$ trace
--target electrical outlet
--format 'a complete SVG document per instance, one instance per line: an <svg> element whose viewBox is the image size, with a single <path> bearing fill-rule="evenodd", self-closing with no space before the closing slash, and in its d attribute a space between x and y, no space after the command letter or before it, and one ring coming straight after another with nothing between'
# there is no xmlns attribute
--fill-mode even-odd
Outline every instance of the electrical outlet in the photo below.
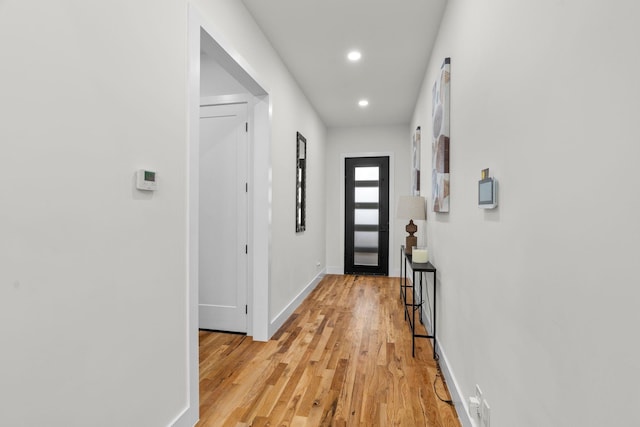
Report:
<svg viewBox="0 0 640 427"><path fill-rule="evenodd" d="M475 396L469 396L469 414L472 418L480 423L481 427L485 427L482 424L482 390L480 390L480 385L476 384L475 392Z"/></svg>
<svg viewBox="0 0 640 427"><path fill-rule="evenodd" d="M477 384L475 387L475 395L468 398L469 404L468 411L469 409L469 415L475 420L482 420L481 406L483 401L482 391Z"/></svg>
<svg viewBox="0 0 640 427"><path fill-rule="evenodd" d="M480 413L481 418L482 422L482 427L490 427L490 407L486 399L483 399L482 402Z"/></svg>
<svg viewBox="0 0 640 427"><path fill-rule="evenodd" d="M482 402L483 398L482 392L479 386L479 385L476 384L475 387L475 396L478 400L478 402Z"/></svg>
<svg viewBox="0 0 640 427"><path fill-rule="evenodd" d="M481 403L475 396L471 396L470 398L469 396L469 415L474 419L479 417L480 415L480 409Z"/></svg>

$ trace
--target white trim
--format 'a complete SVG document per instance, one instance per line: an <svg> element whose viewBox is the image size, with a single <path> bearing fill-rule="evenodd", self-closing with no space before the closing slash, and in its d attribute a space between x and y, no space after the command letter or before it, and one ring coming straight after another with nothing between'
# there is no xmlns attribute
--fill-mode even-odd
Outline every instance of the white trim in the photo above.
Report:
<svg viewBox="0 0 640 427"><path fill-rule="evenodd" d="M459 419L463 427L478 427L469 415L468 404L461 391L459 384L456 379L452 369L446 356L442 345L438 342L438 353L440 357L439 364L444 377Z"/></svg>
<svg viewBox="0 0 640 427"><path fill-rule="evenodd" d="M458 416L463 427L478 427L469 414L467 401L464 396L454 374L441 342L438 339L436 352L439 356L439 364L444 377ZM431 318L426 311L423 303L422 313L425 326L428 330L432 330ZM428 294L429 291L429 281L427 278L425 290ZM413 287L415 292L420 287Z"/></svg>
<svg viewBox="0 0 640 427"><path fill-rule="evenodd" d="M344 248L345 226L344 216L345 208L345 158L376 157L389 157L389 211L388 252L388 271L390 275L392 270L393 256L394 251L392 248L394 244L395 217L391 213L392 204L395 199L395 164L393 152L361 152L357 153L340 153L340 172L341 176L340 195L340 215L339 236L342 236L343 242L341 246L342 250L342 265L341 270L344 271Z"/></svg>
<svg viewBox="0 0 640 427"><path fill-rule="evenodd" d="M227 95L205 96L200 97L200 106L223 105L245 103L251 106L253 97L246 93L242 93L238 94Z"/></svg>
<svg viewBox="0 0 640 427"><path fill-rule="evenodd" d="M187 257L186 261L187 269L187 320L186 324L187 384L187 398L186 407L170 425L177 427L193 427L199 419L199 378L198 303L198 264L191 261L198 258L198 240L190 238L193 234L198 235L198 211L199 207L197 195L199 191L197 170L191 170L190 165L198 163L199 156L198 149L199 134L200 66L200 28L201 16L193 6L189 4L188 11L188 42L187 101L188 124L187 171Z"/></svg>
<svg viewBox="0 0 640 427"><path fill-rule="evenodd" d="M193 427L198 420L197 420L191 424L189 424L187 414L190 408L191 407L187 406L168 424L168 426L177 427Z"/></svg>
<svg viewBox="0 0 640 427"><path fill-rule="evenodd" d="M269 298L271 274L271 244L272 214L271 143L270 139L271 131L271 107L269 94L262 97L254 98L255 103L252 112L252 125L249 129L252 153L249 170L250 218L249 259L251 281L253 285L249 290L249 312L250 330L255 341L268 341L271 336L269 332Z"/></svg>
<svg viewBox="0 0 640 427"><path fill-rule="evenodd" d="M309 294L315 289L326 273L324 269L323 269L284 309L271 321L269 335L271 336L277 332L278 330L300 305Z"/></svg>

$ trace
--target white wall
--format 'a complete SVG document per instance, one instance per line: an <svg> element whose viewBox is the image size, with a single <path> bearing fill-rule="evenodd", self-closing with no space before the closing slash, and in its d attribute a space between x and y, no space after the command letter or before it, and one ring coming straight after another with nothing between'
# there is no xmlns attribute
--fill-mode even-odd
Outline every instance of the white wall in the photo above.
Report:
<svg viewBox="0 0 640 427"><path fill-rule="evenodd" d="M24 2L8 0L0 2L0 50L3 56L0 78L2 125L0 129L0 236L0 332L3 342L0 358L0 425L102 426L125 425L152 426L169 425L188 406L187 313L187 1L171 0L157 4L122 2ZM325 128L240 1L194 1L222 37L237 49L242 64L259 73L272 101L272 218L270 311L272 316L284 309L325 266L324 171ZM295 159L295 131L303 132L309 143L308 231L299 236L294 233ZM143 167L158 171L159 190L151 195L134 190L134 171Z"/></svg>
<svg viewBox="0 0 640 427"><path fill-rule="evenodd" d="M0 94L0 195L0 335L3 344L0 353L0 424L15 426L62 426L167 425L186 405L186 198L186 103L185 80L186 4L181 0L170 0L151 6L145 3L116 0L108 3L65 1L51 2L27 2L11 0L0 2ZM134 171L141 167L157 170L159 190L146 195L134 189Z"/></svg>
<svg viewBox="0 0 640 427"><path fill-rule="evenodd" d="M383 153L392 157L393 164L390 164L390 173L393 186L390 190L390 255L391 264L389 275L399 275L399 248L404 242L406 221L395 219L397 199L400 195L408 195L411 189L410 182L410 149L411 133L405 124L395 126L384 126L341 128L330 128L328 132L326 162L326 219L327 223L326 244L328 272L340 274L344 271L344 155L355 156L364 156L374 153Z"/></svg>
<svg viewBox="0 0 640 427"><path fill-rule="evenodd" d="M203 53L201 56L201 66L200 93L204 96L234 95L247 93L247 89L231 75L213 58L209 55Z"/></svg>
<svg viewBox="0 0 640 427"><path fill-rule="evenodd" d="M633 1L585 2L575 0L530 2L449 0L412 124L423 126L425 136L431 133L431 87L444 57L451 56L451 213L429 215L428 228L430 255L440 274L438 336L464 395L472 395L475 383L480 385L491 407L492 427L640 425L640 414L637 410L640 347L635 336L640 317L636 306L640 293L635 266L640 238L637 161L640 157L640 126L636 116L640 110L640 57L637 50L639 5ZM500 208L488 212L477 208L477 184L481 169L488 167L500 183ZM423 164L431 164L430 139L423 137ZM422 185L430 189L430 174L425 173Z"/></svg>

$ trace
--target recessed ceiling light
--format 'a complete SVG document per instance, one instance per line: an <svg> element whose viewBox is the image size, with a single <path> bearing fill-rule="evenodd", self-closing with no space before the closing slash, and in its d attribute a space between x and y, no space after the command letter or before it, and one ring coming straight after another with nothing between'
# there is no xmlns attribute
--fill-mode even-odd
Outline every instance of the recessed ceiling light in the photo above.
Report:
<svg viewBox="0 0 640 427"><path fill-rule="evenodd" d="M369 101L365 99L363 99L359 101L358 104L361 107L365 107L369 105Z"/></svg>
<svg viewBox="0 0 640 427"><path fill-rule="evenodd" d="M360 52L355 50L348 53L347 57L350 61L355 62L360 60L362 56Z"/></svg>

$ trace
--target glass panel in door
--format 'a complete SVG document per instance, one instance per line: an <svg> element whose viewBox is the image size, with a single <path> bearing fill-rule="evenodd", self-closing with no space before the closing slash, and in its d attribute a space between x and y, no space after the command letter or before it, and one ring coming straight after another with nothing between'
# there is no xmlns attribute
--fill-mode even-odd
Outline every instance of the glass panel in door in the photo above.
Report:
<svg viewBox="0 0 640 427"><path fill-rule="evenodd" d="M378 231L379 215L379 189L380 185L379 178L379 166L369 166L359 167L355 166L354 198L355 202L354 223L354 265L371 266L378 266L379 256L378 258L379 235Z"/></svg>

